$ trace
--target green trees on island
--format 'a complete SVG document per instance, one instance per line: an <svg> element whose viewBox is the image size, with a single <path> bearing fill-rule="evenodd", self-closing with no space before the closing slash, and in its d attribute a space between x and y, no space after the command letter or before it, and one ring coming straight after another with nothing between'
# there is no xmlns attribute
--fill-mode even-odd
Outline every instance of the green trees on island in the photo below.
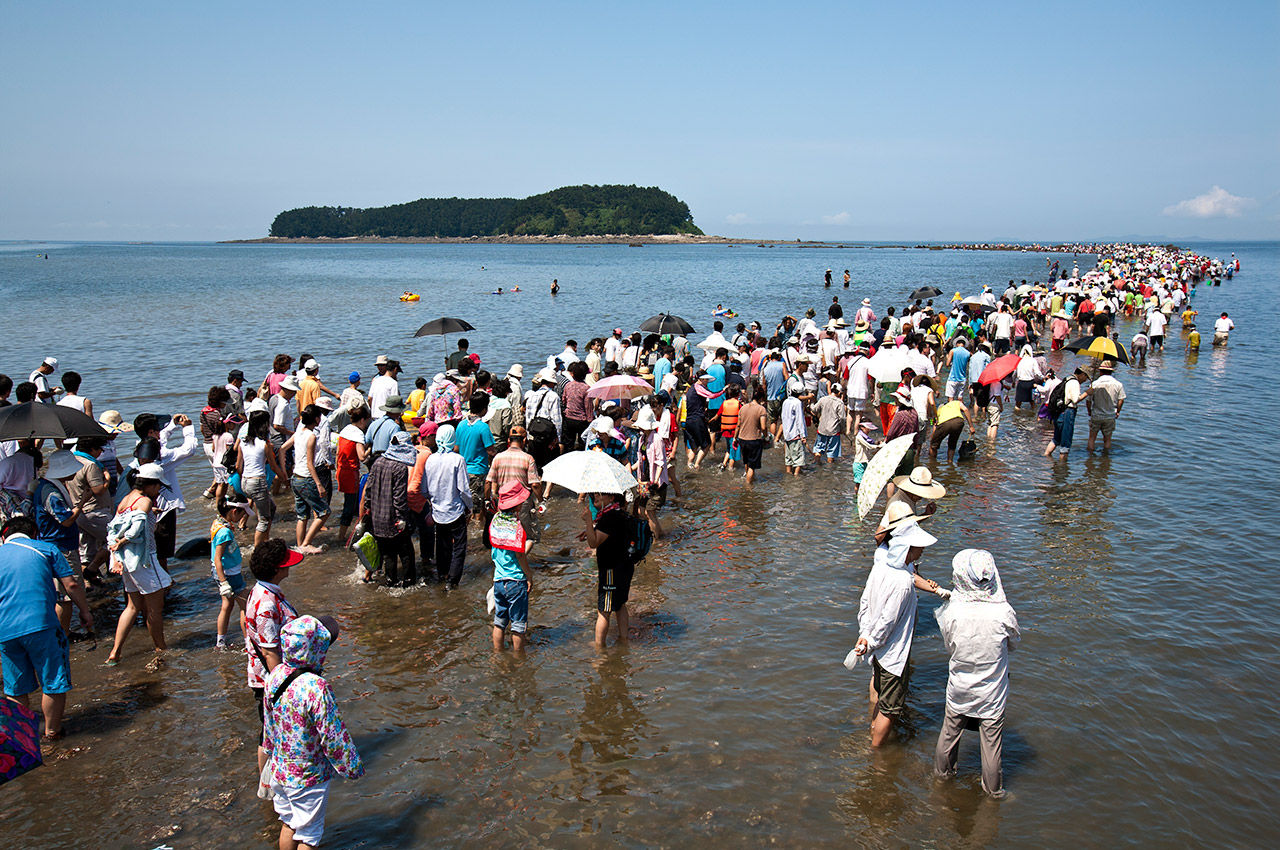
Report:
<svg viewBox="0 0 1280 850"><path fill-rule="evenodd" d="M582 185L562 188L523 199L425 199L380 208L307 207L281 212L271 225L270 236L286 238L414 237L427 238L515 235L629 235L700 234L686 203L659 188L616 185Z"/></svg>

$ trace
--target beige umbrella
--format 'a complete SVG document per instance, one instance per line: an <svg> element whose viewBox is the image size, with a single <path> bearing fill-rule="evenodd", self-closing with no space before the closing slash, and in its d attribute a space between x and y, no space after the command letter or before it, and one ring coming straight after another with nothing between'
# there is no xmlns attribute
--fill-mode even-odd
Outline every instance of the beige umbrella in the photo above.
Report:
<svg viewBox="0 0 1280 850"><path fill-rule="evenodd" d="M857 505L859 519L864 518L878 500L881 493L910 448L914 439L915 434L906 434L891 441L879 449L868 464L858 491Z"/></svg>

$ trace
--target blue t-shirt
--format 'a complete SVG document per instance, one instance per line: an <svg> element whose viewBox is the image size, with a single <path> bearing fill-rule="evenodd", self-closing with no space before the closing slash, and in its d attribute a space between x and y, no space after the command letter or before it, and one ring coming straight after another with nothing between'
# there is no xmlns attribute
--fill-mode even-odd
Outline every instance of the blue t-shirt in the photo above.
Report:
<svg viewBox="0 0 1280 850"><path fill-rule="evenodd" d="M764 381L768 400L782 400L785 396L785 387L786 379L784 365L779 361L768 361L762 369L760 374Z"/></svg>
<svg viewBox="0 0 1280 850"><path fill-rule="evenodd" d="M494 582L506 580L525 581L526 577L520 566L516 552L492 547L491 554L494 566Z"/></svg>
<svg viewBox="0 0 1280 850"><path fill-rule="evenodd" d="M55 612L56 596L53 579L75 575L56 544L15 535L0 547L0 641L5 641L60 626Z"/></svg>
<svg viewBox="0 0 1280 850"><path fill-rule="evenodd" d="M718 363L714 363L707 369L707 373L711 376L708 386L708 390L713 393L723 390L726 384L726 369L724 365ZM708 408L712 411L718 410L722 405L724 400L723 396L708 399Z"/></svg>
<svg viewBox="0 0 1280 850"><path fill-rule="evenodd" d="M480 419L471 422L467 416L456 427L457 453L465 460L468 474L487 474L491 462L486 449L495 444L489 425Z"/></svg>
<svg viewBox="0 0 1280 850"><path fill-rule="evenodd" d="M225 575L239 575L242 571L242 553L229 526L222 525L212 538L211 565L213 552L220 544L228 544L222 558L223 571ZM216 580L216 568L211 573Z"/></svg>
<svg viewBox="0 0 1280 850"><path fill-rule="evenodd" d="M952 382L967 382L967 369L971 355L967 349L958 347L953 349L950 372L948 380Z"/></svg>
<svg viewBox="0 0 1280 850"><path fill-rule="evenodd" d="M661 390L663 378L672 371L672 365L669 359L664 356L658 360L654 367L654 383L655 391Z"/></svg>
<svg viewBox="0 0 1280 850"><path fill-rule="evenodd" d="M79 547L79 528L74 522L69 527L61 524L72 516L72 508L56 485L39 478L34 495L35 509L35 517L40 540L52 542L62 550L66 551Z"/></svg>

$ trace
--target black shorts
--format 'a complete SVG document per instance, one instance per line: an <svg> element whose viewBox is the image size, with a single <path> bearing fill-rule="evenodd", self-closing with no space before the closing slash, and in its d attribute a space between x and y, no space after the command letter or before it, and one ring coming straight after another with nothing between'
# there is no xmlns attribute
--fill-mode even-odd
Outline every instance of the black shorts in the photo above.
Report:
<svg viewBox="0 0 1280 850"><path fill-rule="evenodd" d="M155 531L155 539L157 551L157 556L161 559L168 560L174 556L176 545L176 534L177 510L167 512L158 522Z"/></svg>
<svg viewBox="0 0 1280 850"><path fill-rule="evenodd" d="M711 443L708 427L705 421L700 419L688 419L685 424L685 435L686 447L693 450L699 450L709 448Z"/></svg>
<svg viewBox="0 0 1280 850"><path fill-rule="evenodd" d="M599 573L598 584L598 603L597 610L604 615L616 611L624 606L628 602L630 586L634 571L634 566L619 566L611 568L606 568L598 566Z"/></svg>
<svg viewBox="0 0 1280 850"><path fill-rule="evenodd" d="M905 709L910 673L910 660L905 666L901 676L895 676L881 667L877 659L872 658L873 683L878 696L877 711L887 716L899 716Z"/></svg>
<svg viewBox="0 0 1280 850"><path fill-rule="evenodd" d="M763 447L763 439L755 440L739 440L738 445L740 450L743 463L746 468L757 470L761 467Z"/></svg>
<svg viewBox="0 0 1280 850"><path fill-rule="evenodd" d="M265 744L265 708L264 704L265 688L253 687L251 689L255 697L260 724L259 746Z"/></svg>

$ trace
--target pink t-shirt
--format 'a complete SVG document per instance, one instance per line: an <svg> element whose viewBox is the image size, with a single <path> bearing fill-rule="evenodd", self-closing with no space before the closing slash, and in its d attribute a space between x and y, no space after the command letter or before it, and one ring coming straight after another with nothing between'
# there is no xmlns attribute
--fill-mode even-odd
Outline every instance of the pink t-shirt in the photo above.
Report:
<svg viewBox="0 0 1280 850"><path fill-rule="evenodd" d="M274 395L280 392L280 385L285 379L289 377L288 373L282 373L270 372L264 380L268 389L268 395Z"/></svg>

